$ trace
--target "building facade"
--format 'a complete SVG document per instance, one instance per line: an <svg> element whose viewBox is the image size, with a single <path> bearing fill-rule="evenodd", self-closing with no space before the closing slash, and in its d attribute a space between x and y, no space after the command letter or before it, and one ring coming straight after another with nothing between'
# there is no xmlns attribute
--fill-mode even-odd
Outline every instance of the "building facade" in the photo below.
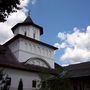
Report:
<svg viewBox="0 0 90 90"><path fill-rule="evenodd" d="M14 37L12 38L4 44L0 46L0 70L4 69L3 70L3 74L4 72L6 76L7 74L11 79L10 86L10 90L17 90L19 83L20 80L22 80L23 84L23 90L36 90L40 88L41 80L40 73L44 73L46 72L51 75L56 75L58 74L56 70L55 69L53 57L54 56L54 52L57 48L51 45L45 43L41 41L40 42L40 37L43 33L43 29L42 27L38 25L33 22L30 16L29 16L24 20L26 21L17 24L12 28L13 34L14 32Z"/></svg>

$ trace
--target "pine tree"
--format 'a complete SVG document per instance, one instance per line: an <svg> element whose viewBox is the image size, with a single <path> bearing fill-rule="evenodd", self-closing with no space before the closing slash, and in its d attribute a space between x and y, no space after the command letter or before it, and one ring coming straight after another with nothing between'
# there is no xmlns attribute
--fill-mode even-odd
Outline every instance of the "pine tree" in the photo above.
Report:
<svg viewBox="0 0 90 90"><path fill-rule="evenodd" d="M22 79L20 79L18 87L18 90L23 90L23 84Z"/></svg>

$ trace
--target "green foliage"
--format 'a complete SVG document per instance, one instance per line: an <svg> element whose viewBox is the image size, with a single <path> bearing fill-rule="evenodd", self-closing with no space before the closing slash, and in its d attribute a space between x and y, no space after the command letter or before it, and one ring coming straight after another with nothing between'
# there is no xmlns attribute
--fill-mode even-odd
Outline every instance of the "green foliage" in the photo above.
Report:
<svg viewBox="0 0 90 90"><path fill-rule="evenodd" d="M57 76L52 76L51 74L45 73L41 73L39 74L41 78L41 86L40 90L72 90L72 83L71 85L70 80L63 77ZM60 70L61 71L63 71L59 68L58 72Z"/></svg>
<svg viewBox="0 0 90 90"><path fill-rule="evenodd" d="M47 79L51 77L51 74L45 73L39 73L39 75L42 81L46 81Z"/></svg>
<svg viewBox="0 0 90 90"><path fill-rule="evenodd" d="M39 73L39 75L41 79L41 84L40 82L41 87L40 90L48 90L48 87L46 87L46 82L51 76L51 74L49 74L46 72L47 73L43 72L45 73L41 72L43 73ZM44 85L45 83L45 87Z"/></svg>
<svg viewBox="0 0 90 90"><path fill-rule="evenodd" d="M69 79L62 78L58 77L54 78L49 79L43 83L42 84L42 88L39 90L72 90L72 87ZM43 84L45 84L44 88L43 85Z"/></svg>
<svg viewBox="0 0 90 90"><path fill-rule="evenodd" d="M58 77L58 78L53 79L48 81L48 84L50 88L50 90L72 90L71 87L70 81L67 79Z"/></svg>

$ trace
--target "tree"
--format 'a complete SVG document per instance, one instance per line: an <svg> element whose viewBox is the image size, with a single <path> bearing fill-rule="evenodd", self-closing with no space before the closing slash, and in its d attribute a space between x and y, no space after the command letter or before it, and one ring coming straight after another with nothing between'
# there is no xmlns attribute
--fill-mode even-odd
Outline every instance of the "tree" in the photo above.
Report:
<svg viewBox="0 0 90 90"><path fill-rule="evenodd" d="M23 83L21 78L18 86L18 90L23 90Z"/></svg>
<svg viewBox="0 0 90 90"><path fill-rule="evenodd" d="M7 18L9 14L10 15L11 12L15 12L17 9L21 9L17 6L20 5L20 1L18 0L0 0L0 22L2 22L6 21L6 16ZM16 9L16 10L15 11L15 9Z"/></svg>
<svg viewBox="0 0 90 90"><path fill-rule="evenodd" d="M7 75L9 74L5 74L4 75L3 70L4 69L0 70L0 90L9 90L11 83L11 78Z"/></svg>
<svg viewBox="0 0 90 90"><path fill-rule="evenodd" d="M56 70L60 73L56 76L53 76L47 73L43 74L44 73L40 73L41 81L41 86L40 90L72 90L72 85L69 79L65 78L64 75L65 71L64 73L64 68L63 68L59 66L59 68L57 65Z"/></svg>
<svg viewBox="0 0 90 90"><path fill-rule="evenodd" d="M58 76L56 77L48 78L48 79L42 82L42 86L41 86L40 90L72 90L72 85L69 79L67 79L63 77Z"/></svg>

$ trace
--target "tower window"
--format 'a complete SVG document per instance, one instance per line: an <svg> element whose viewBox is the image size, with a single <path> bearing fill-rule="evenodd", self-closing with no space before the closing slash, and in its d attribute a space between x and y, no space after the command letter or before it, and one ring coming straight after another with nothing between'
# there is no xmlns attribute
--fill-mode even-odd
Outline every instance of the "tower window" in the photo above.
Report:
<svg viewBox="0 0 90 90"><path fill-rule="evenodd" d="M33 33L33 37L35 40L35 33Z"/></svg>
<svg viewBox="0 0 90 90"><path fill-rule="evenodd" d="M32 83L32 87L35 88L36 88L36 80L33 80Z"/></svg>
<svg viewBox="0 0 90 90"><path fill-rule="evenodd" d="M24 33L25 37L27 33L25 31Z"/></svg>

